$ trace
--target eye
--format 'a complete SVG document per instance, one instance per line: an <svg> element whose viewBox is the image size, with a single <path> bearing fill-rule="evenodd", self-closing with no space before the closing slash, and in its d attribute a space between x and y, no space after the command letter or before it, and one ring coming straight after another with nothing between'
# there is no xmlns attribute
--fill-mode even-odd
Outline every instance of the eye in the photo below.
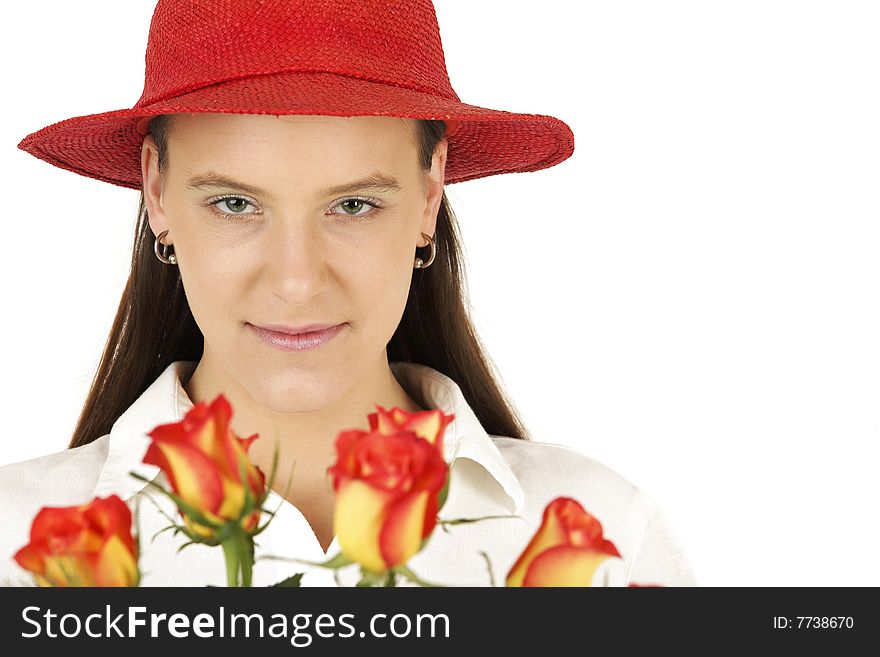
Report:
<svg viewBox="0 0 880 657"><path fill-rule="evenodd" d="M380 200L370 197L351 197L343 199L331 206L331 208L342 208L343 212L332 212L331 214L341 217L343 221L358 221L369 217L375 214L374 210L378 210L384 207ZM226 195L209 199L206 203L215 214L226 218L230 217L249 216L263 214L259 211L255 212L244 212L247 206L255 207L255 202L247 197L236 195ZM370 207L367 212L361 212L366 206ZM230 211L224 211L224 207Z"/></svg>
<svg viewBox="0 0 880 657"><path fill-rule="evenodd" d="M228 195L220 197L216 197L208 200L205 204L210 206L213 212L223 217L245 216L249 215L262 214L259 212L243 212L241 211L249 205L254 207L253 201L246 197L234 195ZM233 211L227 212L220 209L220 205L224 206Z"/></svg>
<svg viewBox="0 0 880 657"><path fill-rule="evenodd" d="M342 220L352 220L357 221L371 216L377 213L373 212L384 207L382 203L377 199L370 197L351 197L343 199L331 207L335 208L339 207L343 208L343 213L337 213L335 212L331 213L344 218ZM359 210L363 209L365 205L371 208L368 212L361 213Z"/></svg>

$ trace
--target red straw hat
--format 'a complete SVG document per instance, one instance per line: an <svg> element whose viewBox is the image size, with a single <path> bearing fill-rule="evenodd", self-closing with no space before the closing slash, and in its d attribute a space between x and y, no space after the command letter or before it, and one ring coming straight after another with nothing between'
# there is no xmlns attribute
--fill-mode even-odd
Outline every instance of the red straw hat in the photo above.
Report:
<svg viewBox="0 0 880 657"><path fill-rule="evenodd" d="M142 188L140 149L152 117L161 114L209 112L282 115L383 116L446 121L448 146L445 180L447 184L503 173L535 171L556 165L572 155L575 140L569 125L554 117L489 109L461 102L450 84L433 2L425 0L158 0L151 23L146 52L145 84L142 95L133 108L76 117L57 122L25 137L18 147L55 166L127 188Z"/></svg>

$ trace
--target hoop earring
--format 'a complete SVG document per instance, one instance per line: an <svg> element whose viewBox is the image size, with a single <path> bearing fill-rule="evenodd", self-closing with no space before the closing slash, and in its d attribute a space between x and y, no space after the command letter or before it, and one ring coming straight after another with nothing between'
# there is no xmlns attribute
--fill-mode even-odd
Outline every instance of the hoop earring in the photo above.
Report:
<svg viewBox="0 0 880 657"><path fill-rule="evenodd" d="M159 248L161 240L170 230L165 230L155 238L154 245L154 252L157 258L165 264L176 265L177 263L176 255L173 253L168 256L168 251L169 245L163 244L161 254Z"/></svg>
<svg viewBox="0 0 880 657"><path fill-rule="evenodd" d="M432 264L436 255L436 244L434 239L430 236L424 233L420 233L428 242L427 246L431 249L429 258L426 263L419 257L415 257L414 262L414 268L426 268ZM416 247L420 249L425 247Z"/></svg>

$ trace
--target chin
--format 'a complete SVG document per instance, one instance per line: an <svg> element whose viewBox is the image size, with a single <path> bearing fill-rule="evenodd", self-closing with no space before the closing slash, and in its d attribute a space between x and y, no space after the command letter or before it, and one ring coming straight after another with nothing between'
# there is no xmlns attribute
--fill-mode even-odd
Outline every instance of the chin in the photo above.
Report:
<svg viewBox="0 0 880 657"><path fill-rule="evenodd" d="M301 370L291 368L270 373L263 371L251 382L250 390L252 398L260 404L276 412L283 413L300 413L314 411L327 407L346 392L345 382L351 380L346 377L340 382L334 373L340 371L332 368Z"/></svg>

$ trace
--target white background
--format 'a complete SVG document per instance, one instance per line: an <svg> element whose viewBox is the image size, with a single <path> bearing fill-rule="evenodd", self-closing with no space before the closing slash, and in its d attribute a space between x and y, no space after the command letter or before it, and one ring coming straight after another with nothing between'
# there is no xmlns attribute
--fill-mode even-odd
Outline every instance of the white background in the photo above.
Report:
<svg viewBox="0 0 880 657"><path fill-rule="evenodd" d="M880 192L880 11L874 1L535 1L436 2L450 78L461 100L486 107L557 116L574 128L577 149L569 160L545 171L497 176L447 187L464 232L474 318L509 391L538 440L572 446L607 464L648 492L669 512L702 585L880 585L877 466L880 459ZM15 147L27 133L69 117L131 107L142 91L145 43L154 0L6 3L3 9L4 103L0 155L4 184L3 222L2 431L1 464L64 449L85 397L127 277L138 193L51 167Z"/></svg>

